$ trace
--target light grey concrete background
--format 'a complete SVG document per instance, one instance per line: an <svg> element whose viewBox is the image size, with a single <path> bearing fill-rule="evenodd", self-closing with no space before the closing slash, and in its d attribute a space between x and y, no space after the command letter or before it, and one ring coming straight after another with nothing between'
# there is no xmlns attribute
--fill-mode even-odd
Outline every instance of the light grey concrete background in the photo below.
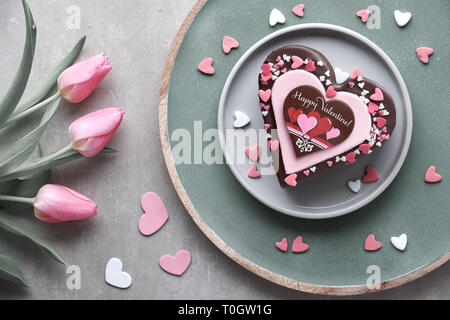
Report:
<svg viewBox="0 0 450 320"><path fill-rule="evenodd" d="M125 121L109 145L122 151L118 154L82 160L54 171L53 182L71 187L93 198L99 204L99 216L89 221L60 225L48 225L35 221L31 211L21 214L21 220L37 233L52 241L69 262L80 266L82 279L81 290L67 290L65 267L55 263L26 241L0 233L0 250L19 260L31 285L28 289L18 288L0 281L0 298L5 299L302 299L327 298L297 292L275 285L248 272L222 254L199 230L184 209L173 188L166 169L159 141L157 112L160 81L166 58L172 41L185 16L196 0L29 0L38 28L38 41L34 68L30 83L31 88L66 54L80 37L87 34L88 39L81 58L86 58L103 51L108 54L113 65L113 71L89 99L78 105L62 103L44 138L46 150L54 151L68 143L67 129L71 122L81 115L103 107L121 107L126 111ZM5 93L18 66L24 38L24 20L20 0L3 0L0 4L0 63L2 74L0 81L0 96ZM420 299L450 298L450 265L448 264L421 279L399 288L361 298ZM165 202L169 212L169 221L159 233L148 239L137 232L137 221L141 214L140 196L148 191L157 192ZM158 260L164 254L174 254L182 248L192 252L192 263L187 273L181 278L172 277L159 269ZM133 286L127 290L114 289L104 282L105 265L111 257L119 257L124 263L125 270L133 276ZM67 28L68 9L72 4L81 8L81 27L78 31Z"/></svg>

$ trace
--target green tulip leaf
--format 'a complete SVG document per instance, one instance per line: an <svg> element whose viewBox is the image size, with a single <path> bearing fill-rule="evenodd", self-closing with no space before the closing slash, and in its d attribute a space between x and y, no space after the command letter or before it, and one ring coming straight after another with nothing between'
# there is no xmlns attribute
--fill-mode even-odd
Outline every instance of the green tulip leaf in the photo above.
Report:
<svg viewBox="0 0 450 320"><path fill-rule="evenodd" d="M62 256L58 252L50 243L28 231L21 225L14 220L14 217L8 214L4 211L0 209L0 228L6 231L29 240L33 242L52 258L58 262L66 265L66 262Z"/></svg>
<svg viewBox="0 0 450 320"><path fill-rule="evenodd" d="M36 39L37 30L29 7L26 1L22 0L26 21L26 38L21 62L19 68L13 81L3 100L0 101L0 125L5 123L13 113L23 94L27 85L31 70L35 51Z"/></svg>
<svg viewBox="0 0 450 320"><path fill-rule="evenodd" d="M63 155L56 159L47 162L36 164L35 165L31 162L25 164L21 167L14 171L6 174L0 177L0 190L0 194L12 195L5 192L3 194L1 191L3 190L7 190L9 184L12 191L15 181L20 178L41 173L52 168L60 166L68 163L74 161L84 158L85 157L75 150L70 150ZM111 148L105 147L101 153L115 153L118 151ZM2 189L2 185L4 186Z"/></svg>
<svg viewBox="0 0 450 320"><path fill-rule="evenodd" d="M75 61L77 59L83 48L86 40L86 35L78 41L78 42L66 57L57 65L37 88L33 92L25 101L20 103L15 110L14 115L18 114L28 109L36 104L40 102L47 96L51 93L52 89L57 85L57 80L59 76L63 71L71 66Z"/></svg>
<svg viewBox="0 0 450 320"><path fill-rule="evenodd" d="M18 285L28 287L29 285L25 279L22 271L19 266L17 262L9 257L0 253L0 279L2 279Z"/></svg>
<svg viewBox="0 0 450 320"><path fill-rule="evenodd" d="M39 142L42 135L51 119L56 111L59 104L61 97L51 104L50 104L43 117L39 126L32 131L17 142L3 154L0 154L0 175L3 175L7 172L19 166L28 159L36 148Z"/></svg>

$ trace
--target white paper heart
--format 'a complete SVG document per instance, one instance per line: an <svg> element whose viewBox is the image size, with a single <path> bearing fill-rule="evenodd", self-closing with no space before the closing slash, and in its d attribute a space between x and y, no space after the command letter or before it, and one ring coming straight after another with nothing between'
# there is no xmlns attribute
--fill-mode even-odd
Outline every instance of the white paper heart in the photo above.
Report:
<svg viewBox="0 0 450 320"><path fill-rule="evenodd" d="M269 22L270 26L274 27L277 24L283 24L286 22L286 18L285 17L281 12L281 11L275 8L275 9L272 10L269 18Z"/></svg>
<svg viewBox="0 0 450 320"><path fill-rule="evenodd" d="M397 24L399 27L403 27L407 25L411 19L412 17L412 16L411 12L402 12L398 10L395 10L394 13L395 20Z"/></svg>
<svg viewBox="0 0 450 320"><path fill-rule="evenodd" d="M351 191L355 193L358 193L360 191L361 187L361 182L358 178L357 180L348 182L348 186Z"/></svg>
<svg viewBox="0 0 450 320"><path fill-rule="evenodd" d="M334 70L336 75L336 81L339 85L340 84L344 82L349 78L350 74L347 72L345 72L339 68L335 68Z"/></svg>
<svg viewBox="0 0 450 320"><path fill-rule="evenodd" d="M117 258L113 258L109 260L109 261L106 267L105 275L105 279L107 283L113 286L118 288L125 289L130 287L132 283L132 277L127 273L122 271L123 267L122 261Z"/></svg>
<svg viewBox="0 0 450 320"><path fill-rule="evenodd" d="M238 129L238 128L242 128L246 126L246 125L250 123L250 118L244 113L240 111L236 111L235 114L235 118L234 127Z"/></svg>
<svg viewBox="0 0 450 320"><path fill-rule="evenodd" d="M402 236L397 237L393 237L391 238L391 242L395 248L396 248L401 251L404 251L406 248L408 240L407 239L407 235L405 234L400 235Z"/></svg>

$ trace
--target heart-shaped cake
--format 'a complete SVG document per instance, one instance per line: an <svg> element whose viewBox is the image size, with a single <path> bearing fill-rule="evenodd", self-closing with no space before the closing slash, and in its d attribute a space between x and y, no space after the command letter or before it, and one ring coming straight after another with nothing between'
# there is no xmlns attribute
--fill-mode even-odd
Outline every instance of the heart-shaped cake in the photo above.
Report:
<svg viewBox="0 0 450 320"><path fill-rule="evenodd" d="M333 67L323 54L313 49L303 46L288 46L272 52L261 67L262 71L258 78L260 106L265 125L270 134L272 141L279 140L280 148L272 152L274 163L278 163L277 176L282 186L294 186L302 179L316 175L341 164L353 164L362 154L370 154L373 150L382 146L384 142L390 139L396 123L395 102L382 86L364 77L357 68L348 78L337 83Z"/></svg>

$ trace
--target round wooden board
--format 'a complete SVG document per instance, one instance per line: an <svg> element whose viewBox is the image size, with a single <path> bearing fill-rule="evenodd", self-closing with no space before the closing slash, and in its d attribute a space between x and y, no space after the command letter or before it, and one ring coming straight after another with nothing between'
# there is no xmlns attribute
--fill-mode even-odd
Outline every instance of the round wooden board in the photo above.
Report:
<svg viewBox="0 0 450 320"><path fill-rule="evenodd" d="M161 142L167 168L174 186L183 204L190 215L203 233L224 253L230 258L249 271L276 284L300 291L316 294L341 296L348 295L357 295L377 292L400 286L415 280L427 274L442 265L450 259L450 252L448 252L437 260L416 270L397 278L382 283L380 288L372 290L365 286L338 286L332 287L328 286L314 285L297 281L272 272L253 263L238 253L224 242L204 221L197 211L186 192L178 174L172 155L168 131L168 101L169 87L172 71L174 66L178 51L184 39L185 34L200 11L208 0L199 0L190 11L179 30L172 44L164 70L160 92L159 107L159 119Z"/></svg>

